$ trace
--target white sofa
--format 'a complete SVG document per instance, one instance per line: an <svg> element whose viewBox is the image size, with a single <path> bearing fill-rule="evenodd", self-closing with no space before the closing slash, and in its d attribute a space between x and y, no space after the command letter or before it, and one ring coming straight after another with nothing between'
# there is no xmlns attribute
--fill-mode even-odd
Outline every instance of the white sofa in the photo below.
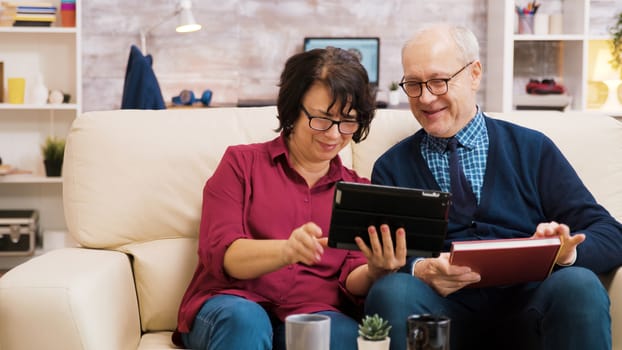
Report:
<svg viewBox="0 0 622 350"><path fill-rule="evenodd" d="M173 109L162 111L110 111L85 113L74 121L68 140L63 175L64 206L68 228L73 237L84 248L69 248L52 251L16 267L0 278L0 350L42 349L87 350L162 349L174 348L169 339L175 326L178 305L196 264L196 241L200 216L202 186L215 168L227 145L263 141L276 137L276 109L272 107L256 108ZM542 112L522 112L498 116L543 131L557 142L597 198L618 220L622 220L622 123L608 117L578 113ZM368 177L374 160L391 145L420 128L408 110L378 110L369 138L342 151L343 162ZM622 278L620 271L602 277L611 295L615 347L622 348Z"/></svg>

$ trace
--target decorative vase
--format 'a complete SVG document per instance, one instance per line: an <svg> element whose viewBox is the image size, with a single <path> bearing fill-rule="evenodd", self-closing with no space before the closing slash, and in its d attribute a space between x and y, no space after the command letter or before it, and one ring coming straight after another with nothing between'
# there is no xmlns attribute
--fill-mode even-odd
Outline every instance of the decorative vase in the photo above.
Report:
<svg viewBox="0 0 622 350"><path fill-rule="evenodd" d="M390 90L389 93L389 105L391 106L395 106L399 105L400 99L400 94L399 90Z"/></svg>
<svg viewBox="0 0 622 350"><path fill-rule="evenodd" d="M51 177L57 177L61 176L62 168L62 161L44 160L44 164L45 168L46 176Z"/></svg>
<svg viewBox="0 0 622 350"><path fill-rule="evenodd" d="M359 336L357 339L358 349L359 350L389 350L390 342L390 337L388 337L382 340L376 341L368 340L363 338Z"/></svg>
<svg viewBox="0 0 622 350"><path fill-rule="evenodd" d="M36 77L32 88L30 92L31 99L31 103L38 105L42 105L47 103L49 92L43 81L43 76L39 73Z"/></svg>

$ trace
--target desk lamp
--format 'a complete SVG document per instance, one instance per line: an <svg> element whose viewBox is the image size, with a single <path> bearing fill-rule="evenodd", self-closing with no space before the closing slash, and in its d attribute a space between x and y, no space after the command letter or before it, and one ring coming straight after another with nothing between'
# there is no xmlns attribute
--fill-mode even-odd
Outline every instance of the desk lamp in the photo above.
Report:
<svg viewBox="0 0 622 350"><path fill-rule="evenodd" d="M176 28L176 32L181 33L193 32L201 29L201 25L197 23L191 11L192 4L192 0L180 0L177 4L175 11L171 14L165 17L159 22L145 29L141 29L140 32L141 47L142 53L146 55L147 51L146 43L146 39L150 32L163 23L173 17L178 16L178 24Z"/></svg>
<svg viewBox="0 0 622 350"><path fill-rule="evenodd" d="M596 81L600 81L607 85L608 91L608 96L604 104L600 108L601 110L612 111L617 111L622 110L622 106L618 98L618 88L622 82L619 78L620 76L619 72L614 71L610 63L609 62L611 58L609 52L605 49L601 49L597 54L593 72L592 80Z"/></svg>

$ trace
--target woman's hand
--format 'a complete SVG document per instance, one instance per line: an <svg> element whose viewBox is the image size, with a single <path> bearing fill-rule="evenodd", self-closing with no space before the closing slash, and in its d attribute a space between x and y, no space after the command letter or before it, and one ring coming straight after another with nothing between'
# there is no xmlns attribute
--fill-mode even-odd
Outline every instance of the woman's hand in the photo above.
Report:
<svg viewBox="0 0 622 350"><path fill-rule="evenodd" d="M396 230L396 236L395 249L393 242L389 225L383 224L380 228L382 243L381 243L375 226L370 226L368 229L371 247L368 247L360 237L355 238L356 244L368 260L368 274L371 279L375 280L389 273L394 272L406 264L406 249L405 231L402 227Z"/></svg>
<svg viewBox="0 0 622 350"><path fill-rule="evenodd" d="M320 261L327 243L327 238L321 238L323 232L315 223L306 223L292 231L288 239L239 239L234 241L226 251L223 262L225 271L229 276L239 279L253 279L275 271L286 266L300 262L307 265L312 265Z"/></svg>
<svg viewBox="0 0 622 350"><path fill-rule="evenodd" d="M547 223L540 223L537 227L535 232L532 238L544 238L558 236L561 241L561 247L555 264L564 265L568 265L573 264L576 259L577 249L576 251L577 246L585 240L585 234L581 233L578 233L572 236L570 234L570 230L568 226L564 224L560 224L554 221Z"/></svg>
<svg viewBox="0 0 622 350"><path fill-rule="evenodd" d="M308 265L313 265L319 262L324 252L323 246L326 246L327 242L327 238L322 238L322 231L320 227L313 223L309 222L295 229L290 235L283 246L282 251L282 255L286 266L287 265L294 264L299 262Z"/></svg>
<svg viewBox="0 0 622 350"><path fill-rule="evenodd" d="M346 287L352 294L361 296L366 295L374 281L385 275L396 271L406 263L406 249L405 231L401 228L396 231L396 243L394 247L390 229L387 225L380 225L382 241L381 245L376 228L372 225L368 229L371 247L368 247L360 237L355 237L355 243L367 259L368 263L360 266L353 270L349 275L346 281Z"/></svg>

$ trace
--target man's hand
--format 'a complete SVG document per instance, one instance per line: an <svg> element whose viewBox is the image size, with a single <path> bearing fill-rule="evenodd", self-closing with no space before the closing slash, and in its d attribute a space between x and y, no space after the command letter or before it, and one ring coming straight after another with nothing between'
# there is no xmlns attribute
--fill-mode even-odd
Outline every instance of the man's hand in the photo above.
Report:
<svg viewBox="0 0 622 350"><path fill-rule="evenodd" d="M568 226L564 224L560 224L554 221L547 223L540 223L537 227L535 232L532 237L535 238L544 238L558 236L561 241L561 245L560 252L557 257L556 264L563 265L569 265L575 262L577 252L576 250L577 246L585 240L585 234L581 233L578 233L572 236L570 234L570 230Z"/></svg>
<svg viewBox="0 0 622 350"><path fill-rule="evenodd" d="M449 253L441 253L438 258L427 258L420 261L415 264L414 275L434 289L440 296L446 296L472 283L479 282L481 278L479 274L470 270L470 267L453 265L449 264Z"/></svg>

